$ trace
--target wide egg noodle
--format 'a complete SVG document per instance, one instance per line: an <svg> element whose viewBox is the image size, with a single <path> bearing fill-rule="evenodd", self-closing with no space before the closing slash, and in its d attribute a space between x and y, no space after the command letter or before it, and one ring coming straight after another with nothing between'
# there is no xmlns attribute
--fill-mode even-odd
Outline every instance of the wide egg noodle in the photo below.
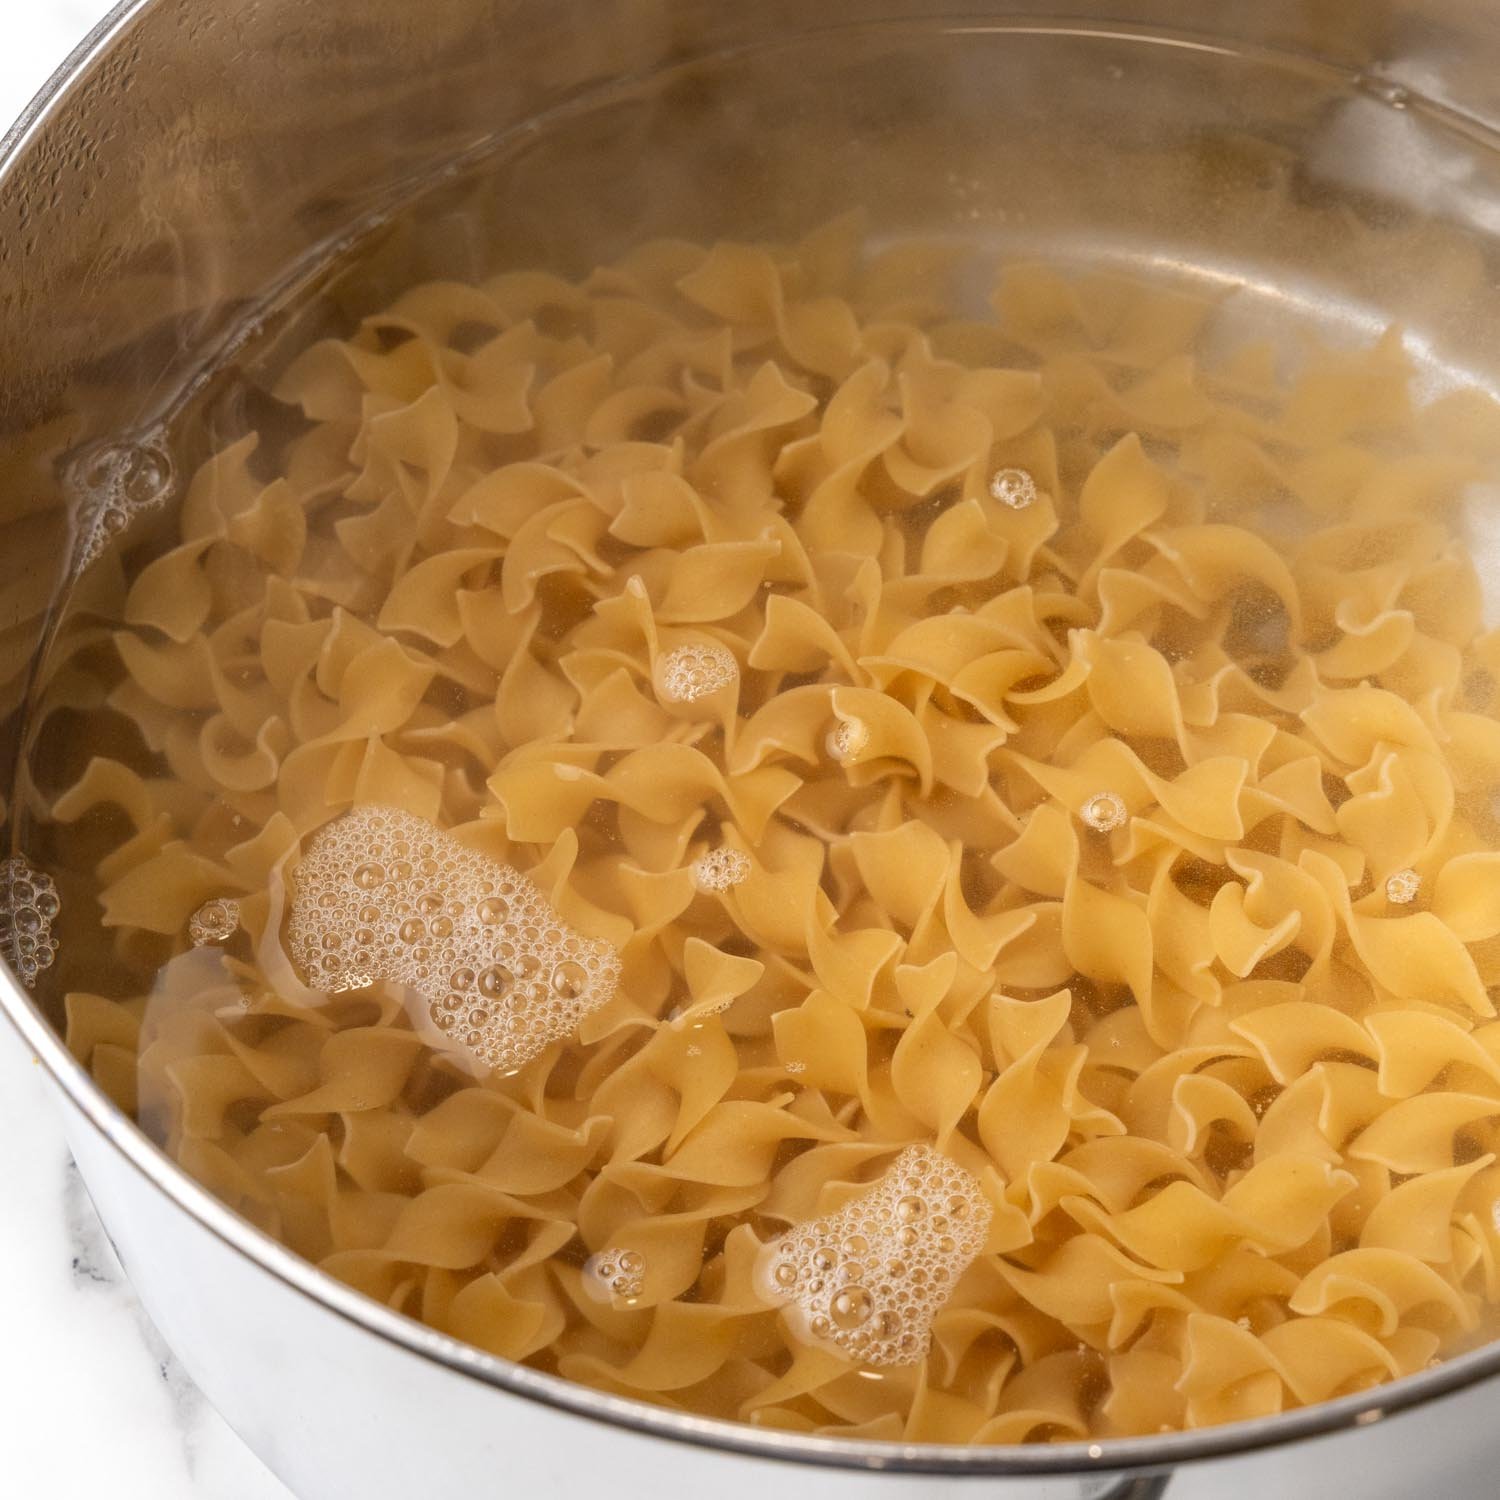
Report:
<svg viewBox="0 0 1500 1500"><path fill-rule="evenodd" d="M533 272L414 288L351 335L307 348L274 385L301 427L231 442L192 478L172 544L132 576L113 618L80 626L76 651L112 652L112 674L85 692L65 649L49 702L129 725L47 809L61 839L106 820L114 838L91 872L123 989L67 994L69 1045L182 1165L252 1221L367 1294L492 1352L632 1397L786 1429L918 1441L1005 1443L1157 1432L1263 1416L1409 1374L1493 1331L1500 1294L1500 1100L1497 638L1485 632L1456 500L1484 457L1462 397L1417 407L1399 340L1310 358L1288 386L1256 349L1211 356L1212 304L1117 277L1009 266L988 321L949 318L927 295L935 261L902 248L865 260L846 221L788 249L653 243L575 283ZM527 875L568 930L619 955L618 991L509 1079L478 1075L425 1043L395 986L316 995L276 961L289 872L316 831L357 807L394 808ZM925 1359L873 1369L798 1331L756 1282L762 1247L794 1226L833 1221L912 1143L941 1153L988 1202L987 1237L927 1329ZM189 918L209 898L238 900L243 934L218 949L188 950ZM589 1256L645 1265L627 1297L597 1294ZM682 663L720 666L678 693ZM1386 894L1403 871L1419 882L1410 903Z"/></svg>

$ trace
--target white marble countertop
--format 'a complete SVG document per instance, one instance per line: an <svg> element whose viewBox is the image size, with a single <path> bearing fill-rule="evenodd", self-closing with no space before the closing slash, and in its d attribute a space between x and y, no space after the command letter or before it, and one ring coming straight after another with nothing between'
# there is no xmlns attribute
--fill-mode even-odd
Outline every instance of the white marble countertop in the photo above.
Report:
<svg viewBox="0 0 1500 1500"><path fill-rule="evenodd" d="M0 1496L52 1500L289 1500L289 1493L246 1449L193 1387L142 1315L98 1225L68 1154L44 1076L7 1026L0 1022L0 1138L6 1194L0 1213L0 1283L8 1292L0 1345ZM0 127L13 118L66 54L109 9L111 0L0 0L5 16L0 54ZM1324 1475L1311 1481L1293 1457L1260 1464L1253 1479L1232 1468L1180 1475L1170 1489L1171 1500L1246 1500L1273 1493L1281 1500L1309 1500L1327 1490L1368 1500L1398 1500L1374 1476ZM1485 1500L1497 1492L1493 1479L1473 1473L1436 1486L1447 1500ZM590 1476L581 1475L578 1491L591 1492Z"/></svg>
<svg viewBox="0 0 1500 1500"><path fill-rule="evenodd" d="M194 1389L141 1313L103 1235L69 1156L45 1076L5 1023L0 1020L0 1141L4 1141L6 1201L0 1216L0 1284L9 1290L0 1342L0 1495L28 1500L74 1500L107 1495L113 1500L289 1500L289 1492L261 1465Z"/></svg>

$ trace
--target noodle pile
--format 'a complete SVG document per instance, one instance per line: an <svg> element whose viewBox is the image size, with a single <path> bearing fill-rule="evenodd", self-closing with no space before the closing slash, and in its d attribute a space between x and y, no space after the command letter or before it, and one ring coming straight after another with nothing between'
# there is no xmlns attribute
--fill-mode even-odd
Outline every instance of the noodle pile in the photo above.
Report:
<svg viewBox="0 0 1500 1500"><path fill-rule="evenodd" d="M1500 655L1462 539L1464 487L1483 471L1488 403L1467 392L1416 405L1399 337L1351 354L1311 348L1290 381L1265 347L1220 348L1210 303L1114 278L1007 267L986 322L950 316L942 253L914 246L864 260L843 223L788 250L657 242L575 284L536 272L417 287L350 337L307 348L274 387L299 421L285 439L234 441L192 479L171 545L138 571L106 633L112 673L92 713L136 726L143 752L99 753L49 810L57 830L117 830L93 877L121 988L66 995L69 1045L189 1172L283 1242L369 1295L483 1348L613 1392L779 1428L921 1441L1000 1443L1151 1432L1257 1417L1389 1380L1478 1341L1500 1298L1500 941ZM309 840L352 808L392 809L529 878L568 938L618 955L618 984L572 1030L506 1071L433 1034L428 1002L381 974L330 992L290 960L282 932ZM945 1266L961 1271L901 1362L809 1333L808 1306L767 1293L765 1246L810 1245L852 1204L898 1202L891 1165L914 1147L970 1215Z"/></svg>

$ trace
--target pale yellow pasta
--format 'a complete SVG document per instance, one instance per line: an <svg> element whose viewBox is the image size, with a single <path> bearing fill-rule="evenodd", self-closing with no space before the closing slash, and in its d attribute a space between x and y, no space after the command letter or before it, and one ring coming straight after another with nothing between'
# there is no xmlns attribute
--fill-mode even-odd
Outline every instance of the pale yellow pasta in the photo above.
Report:
<svg viewBox="0 0 1500 1500"><path fill-rule="evenodd" d="M532 272L417 287L352 334L307 348L274 383L294 423L228 444L192 478L173 543L136 560L113 600L63 627L38 727L87 718L96 753L34 799L65 887L97 893L111 953L63 952L55 972L73 1050L186 1168L254 1222L367 1294L494 1353L662 1405L796 1430L918 1441L1005 1443L1150 1432L1257 1417L1400 1377L1486 1336L1500 1304L1500 722L1500 637L1485 632L1461 502L1483 459L1456 450L1446 404L1415 405L1398 337L1356 354L1314 353L1286 387L1254 350L1210 359L1214 307L1190 295L1019 264L1001 275L990 321L937 316L923 257L860 259L855 226L837 223L796 248L654 243L576 283ZM568 939L619 955L573 1032L503 1076L431 1038L424 999L385 979L324 994L282 942L300 851L350 807L396 808L531 881ZM957 1282L909 1303L863 1298L903 1337L856 1338L861 1297L766 1284L766 1246L816 1258L918 1158L985 1208L933 1263Z"/></svg>

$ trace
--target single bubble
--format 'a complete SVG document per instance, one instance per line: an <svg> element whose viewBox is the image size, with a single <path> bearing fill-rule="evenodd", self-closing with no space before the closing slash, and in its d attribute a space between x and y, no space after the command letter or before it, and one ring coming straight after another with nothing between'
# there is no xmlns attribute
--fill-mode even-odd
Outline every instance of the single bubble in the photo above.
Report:
<svg viewBox="0 0 1500 1500"><path fill-rule="evenodd" d="M827 735L826 746L829 756L838 762L845 763L855 760L867 747L869 740L869 730L864 722L856 718L839 718Z"/></svg>
<svg viewBox="0 0 1500 1500"><path fill-rule="evenodd" d="M443 903L440 895L435 892L424 892L417 900L416 905L417 911L424 916L430 916L442 910Z"/></svg>
<svg viewBox="0 0 1500 1500"><path fill-rule="evenodd" d="M774 1274L776 1282L783 1287L791 1287L798 1279L797 1267L789 1262L783 1261L776 1268Z"/></svg>
<svg viewBox="0 0 1500 1500"><path fill-rule="evenodd" d="M567 960L557 966L552 973L551 982L554 992L564 999L576 999L584 993L588 979L587 971L575 961Z"/></svg>
<svg viewBox="0 0 1500 1500"><path fill-rule="evenodd" d="M455 990L464 990L474 987L476 976L474 970L468 967L461 967L452 971L448 980Z"/></svg>
<svg viewBox="0 0 1500 1500"><path fill-rule="evenodd" d="M899 1200L896 1206L897 1217L904 1222L911 1223L921 1218L925 1213L926 1207L921 1198L914 1195L906 1195Z"/></svg>
<svg viewBox="0 0 1500 1500"><path fill-rule="evenodd" d="M119 450L120 471L118 481L122 495L133 507L149 506L161 497L170 483L172 471L170 460L161 449L144 445L128 445Z"/></svg>
<svg viewBox="0 0 1500 1500"><path fill-rule="evenodd" d="M990 481L990 493L997 500L1015 510L1023 510L1034 504L1038 496L1038 488L1034 478L1027 470L1008 466L997 471Z"/></svg>
<svg viewBox="0 0 1500 1500"><path fill-rule="evenodd" d="M867 1290L861 1285L850 1285L835 1294L830 1305L830 1312L833 1322L840 1328L847 1331L857 1328L867 1322L873 1310L873 1302Z"/></svg>
<svg viewBox="0 0 1500 1500"><path fill-rule="evenodd" d="M418 943L426 934L426 925L418 918L412 917L402 922L398 930L398 936L403 943L410 945Z"/></svg>
<svg viewBox="0 0 1500 1500"><path fill-rule="evenodd" d="M479 974L478 985L480 993L490 999L500 999L505 997L511 989L514 982L512 974L505 967L496 965L487 968Z"/></svg>
<svg viewBox="0 0 1500 1500"><path fill-rule="evenodd" d="M1081 819L1096 832L1108 832L1118 828L1124 824L1128 815L1128 810L1123 798L1113 791L1102 791L1091 796L1085 801L1080 811Z"/></svg>
<svg viewBox="0 0 1500 1500"><path fill-rule="evenodd" d="M382 884L385 879L385 871L380 865L368 863L358 867L354 874L354 882L361 890L371 890Z"/></svg>

